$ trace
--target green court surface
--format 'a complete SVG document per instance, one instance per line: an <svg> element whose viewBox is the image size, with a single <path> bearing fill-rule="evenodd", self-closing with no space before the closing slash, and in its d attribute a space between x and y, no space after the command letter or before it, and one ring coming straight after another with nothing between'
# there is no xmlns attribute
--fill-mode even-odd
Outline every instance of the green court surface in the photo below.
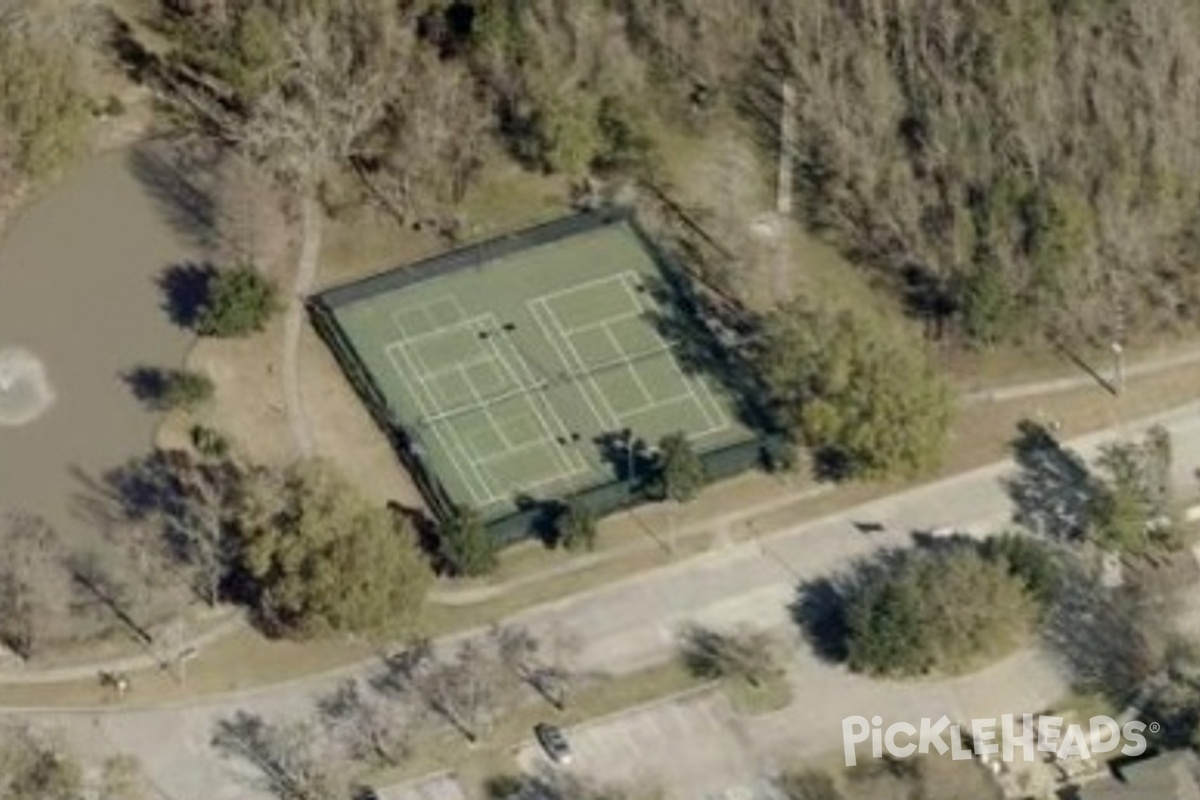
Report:
<svg viewBox="0 0 1200 800"><path fill-rule="evenodd" d="M605 460L597 439L625 429L651 445L668 433L684 430L700 453L751 439L755 435L735 417L733 398L715 378L686 370L678 358L677 345L659 330L667 314L656 297L664 283L661 269L637 231L622 220L524 248L490 255L486 247L475 250L470 262L433 270L418 279L396 280L339 300L329 308L340 332L383 399L388 417L414 444L418 455L456 503L476 507L488 521L513 512L518 497L557 498L615 480L614 466Z"/></svg>

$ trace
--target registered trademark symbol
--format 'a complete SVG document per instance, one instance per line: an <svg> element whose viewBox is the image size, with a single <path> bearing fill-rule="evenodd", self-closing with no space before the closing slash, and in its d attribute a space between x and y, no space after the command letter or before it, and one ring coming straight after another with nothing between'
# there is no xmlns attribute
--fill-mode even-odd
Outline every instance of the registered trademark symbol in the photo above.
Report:
<svg viewBox="0 0 1200 800"><path fill-rule="evenodd" d="M1156 722L1153 722L1148 725L1148 729L1152 734L1156 734L1160 731L1161 727L1160 723Z"/></svg>

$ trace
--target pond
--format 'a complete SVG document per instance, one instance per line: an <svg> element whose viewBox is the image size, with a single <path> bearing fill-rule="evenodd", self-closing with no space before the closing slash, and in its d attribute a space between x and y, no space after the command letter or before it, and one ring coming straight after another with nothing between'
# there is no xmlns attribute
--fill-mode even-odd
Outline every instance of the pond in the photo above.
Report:
<svg viewBox="0 0 1200 800"><path fill-rule="evenodd" d="M197 253L160 205L160 198L137 176L130 150L105 153L83 165L15 220L0 244L0 353L5 366L0 395L0 513L16 510L41 515L70 539L87 534L94 525L80 507L80 498L94 494L88 483L151 445L158 417L138 404L123 376L138 366L171 367L180 366L192 337L169 321L157 281L167 267L192 262Z"/></svg>

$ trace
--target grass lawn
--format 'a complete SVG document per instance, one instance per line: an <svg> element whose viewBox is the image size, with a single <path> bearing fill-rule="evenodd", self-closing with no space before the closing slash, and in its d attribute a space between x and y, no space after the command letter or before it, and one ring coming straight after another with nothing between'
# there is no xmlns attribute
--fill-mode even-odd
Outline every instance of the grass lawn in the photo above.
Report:
<svg viewBox="0 0 1200 800"><path fill-rule="evenodd" d="M576 594L710 550L718 540L710 529L687 536L684 529L705 514L719 514L745 505L783 497L796 489L767 476L751 476L712 487L681 513L675 555L670 557L650 534L663 531L661 513L652 508L604 521L597 553L568 556L530 543L506 553L500 574L504 580L528 579L517 588L479 603L461 606L430 604L426 626L433 635L483 625L527 607ZM151 673L135 676L134 694L125 702L144 703L178 700L200 694L273 683L349 664L372 655L368 647L340 642L293 644L266 641L252 631L244 631L209 647L191 666L187 687L179 687L167 676ZM1063 392L1054 396L975 405L961 411L941 476L989 463L1007 455L1007 445L1017 421L1040 412L1061 419L1066 436L1076 436L1111 425L1116 418L1117 401L1097 389ZM811 499L784 505L756 519L753 531L746 525L732 526L728 536L737 539L832 513L902 489L903 483L853 484ZM1185 368L1130 381L1120 403L1126 419L1174 407L1200 396L1200 370ZM57 684L35 685L0 684L0 706L63 706L112 702L93 680ZM569 563L569 558L584 564L580 569L537 578L546 568ZM481 588L489 583L477 581L460 585ZM805 486L805 479L796 477L796 485ZM627 547L638 541L645 546Z"/></svg>
<svg viewBox="0 0 1200 800"><path fill-rule="evenodd" d="M728 697L734 710L743 715L753 716L781 710L789 706L792 701L792 693L786 674L782 670L769 677L757 687L742 679L734 678L722 680L721 687Z"/></svg>

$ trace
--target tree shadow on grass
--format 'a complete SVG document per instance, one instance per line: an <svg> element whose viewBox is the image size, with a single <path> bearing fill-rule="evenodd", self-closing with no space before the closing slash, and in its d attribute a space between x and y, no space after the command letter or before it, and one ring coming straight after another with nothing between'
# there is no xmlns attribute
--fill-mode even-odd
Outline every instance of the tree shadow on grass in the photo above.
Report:
<svg viewBox="0 0 1200 800"><path fill-rule="evenodd" d="M849 631L846 616L844 586L836 579L825 577L803 582L797 589L796 597L789 609L792 617L819 658L827 662L842 663L848 656L848 637Z"/></svg>
<svg viewBox="0 0 1200 800"><path fill-rule="evenodd" d="M215 247L217 211L210 187L202 184L205 177L214 175L221 156L218 149L189 140L164 141L159 140L140 145L132 149L128 157L128 166L133 175L153 199L160 213L171 228L193 246L205 251L211 251Z"/></svg>
<svg viewBox="0 0 1200 800"><path fill-rule="evenodd" d="M1083 458L1073 451L1063 447L1046 427L1038 423L1026 420L1018 424L1018 435L1012 443L1014 458L1018 466L1018 472L1005 480L1006 488L1015 505L1013 521L1025 527L1054 539L1069 541L1081 539L1085 533L1090 511L1096 498L1096 484Z"/></svg>
<svg viewBox="0 0 1200 800"><path fill-rule="evenodd" d="M1120 707L1131 703L1163 665L1170 633L1164 621L1170 616L1165 609L1158 608L1152 596L1134 583L1115 589L1106 588L1080 565L1076 564L1065 571L1056 597L1045 611L1041 636L1063 659L1073 685L1080 691L1101 693Z"/></svg>
<svg viewBox="0 0 1200 800"><path fill-rule="evenodd" d="M181 328L192 329L196 325L200 312L209 299L211 283L217 274L215 268L208 264L187 262L167 268L157 281L163 296L163 308L172 323Z"/></svg>

